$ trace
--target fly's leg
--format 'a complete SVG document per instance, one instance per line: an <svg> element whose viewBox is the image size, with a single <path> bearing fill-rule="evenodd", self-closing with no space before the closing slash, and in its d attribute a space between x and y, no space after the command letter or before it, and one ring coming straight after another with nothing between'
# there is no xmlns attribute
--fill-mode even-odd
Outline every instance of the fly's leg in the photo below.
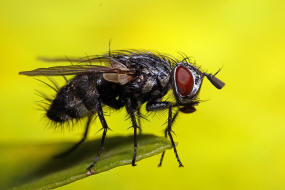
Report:
<svg viewBox="0 0 285 190"><path fill-rule="evenodd" d="M99 148L95 159L91 165L86 169L89 171L90 171L95 164L96 164L99 159L101 153L104 146L105 139L108 128L108 126L104 117L104 115L102 109L101 103L97 98L96 105L96 110L98 114L98 116L103 128L103 132Z"/></svg>
<svg viewBox="0 0 285 190"><path fill-rule="evenodd" d="M166 128L167 132L167 133L170 138L174 152L177 160L179 164L179 167L184 167L182 163L181 162L176 149L176 145L175 144L171 133L172 131L172 105L170 105L169 108L168 123L167 130Z"/></svg>
<svg viewBox="0 0 285 190"><path fill-rule="evenodd" d="M134 149L132 162L132 166L136 166L135 161L136 163L137 147L137 130L138 126L136 120L135 114L135 110L133 108L131 104L131 100L129 99L128 98L126 108L128 113L130 116L132 124L132 126L134 130Z"/></svg>
<svg viewBox="0 0 285 190"><path fill-rule="evenodd" d="M137 111L137 114L138 118L137 116L138 121L138 125L139 135L143 134L142 133L141 122L142 113L141 115L141 107L139 107Z"/></svg>
<svg viewBox="0 0 285 190"><path fill-rule="evenodd" d="M160 161L158 165L158 167L162 167L161 166L164 158L165 152L164 150L161 155ZM172 124L173 124L179 112L177 111L174 115L172 119ZM167 137L167 127L164 132L165 136L166 139Z"/></svg>
<svg viewBox="0 0 285 190"><path fill-rule="evenodd" d="M172 126L173 122L177 116L178 112L175 114L173 118L172 117L172 104L169 102L163 101L165 102L154 102L150 103L150 102L146 105L147 111L151 111L162 110L168 109L168 124L166 129L165 130L165 137L169 136L169 137L171 141L174 152L174 153L179 164L179 167L183 167L183 166L182 162L181 162L177 152L176 146L173 139L171 132L172 132ZM161 157L160 162L158 166L161 166L163 158L165 153L163 152Z"/></svg>
<svg viewBox="0 0 285 190"><path fill-rule="evenodd" d="M89 129L90 124L92 119L92 116L89 116L86 124L85 131L81 140L69 149L65 151L64 152L59 154L53 157L56 158L60 158L65 156L69 154L75 150L86 140Z"/></svg>

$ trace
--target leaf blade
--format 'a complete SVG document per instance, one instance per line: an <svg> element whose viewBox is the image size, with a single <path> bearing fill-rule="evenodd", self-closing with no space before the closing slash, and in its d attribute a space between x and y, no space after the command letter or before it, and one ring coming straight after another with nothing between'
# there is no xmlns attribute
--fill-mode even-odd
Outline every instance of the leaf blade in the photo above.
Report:
<svg viewBox="0 0 285 190"><path fill-rule="evenodd" d="M72 154L60 159L55 159L51 157L72 145L71 143L59 144L32 145L24 145L20 148L16 146L16 149L24 149L28 157L24 156L20 164L14 164L17 168L12 169L17 175L11 176L9 185L0 183L1 190L8 187L16 190L27 189L50 189L62 186L87 177L86 169L92 162L96 155L96 146L98 149L99 140L86 142L73 153ZM94 167L96 174L112 169L116 167L126 165L131 163L133 151L133 136L125 137L118 136L108 138L106 144L105 148L99 160ZM140 135L138 141L138 148L137 161L160 153L167 149L171 148L171 143L163 138L152 135ZM0 159L0 166L6 164ZM11 151L13 146L7 149ZM33 148L24 148L29 146ZM28 165L28 168L23 166ZM17 151L13 154L16 155Z"/></svg>

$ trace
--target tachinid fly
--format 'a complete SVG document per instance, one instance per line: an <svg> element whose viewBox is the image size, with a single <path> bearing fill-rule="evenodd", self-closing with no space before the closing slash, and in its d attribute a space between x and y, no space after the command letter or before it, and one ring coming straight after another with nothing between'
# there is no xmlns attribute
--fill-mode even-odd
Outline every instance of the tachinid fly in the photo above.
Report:
<svg viewBox="0 0 285 190"><path fill-rule="evenodd" d="M108 106L114 109L118 109L125 107L128 114L131 120L134 133L134 150L133 154L132 165L135 166L137 149L137 130L141 128L136 121L140 115L140 108L142 104L146 103L146 109L148 112L160 110L168 110L168 123L165 132L165 137L169 136L173 147L174 152L180 167L183 166L178 155L172 135L172 125L179 112L188 113L194 112L199 102L197 98L202 84L204 76L218 89L222 89L225 84L220 80L214 75L209 73L203 72L196 66L191 63L186 56L181 60L165 55L144 51L131 50L131 51L124 50L122 51L116 51L100 56L92 56L76 59L42 59L46 61L59 62L64 61L77 62L77 65L61 66L57 66L46 68L40 68L30 71L19 72L21 74L31 76L57 76L74 75L74 77L58 90L56 97L52 100L45 115L51 120L58 123L63 123L73 119L78 119L88 117L86 125L85 134L79 143L76 144L61 155L66 155L74 150L85 140L89 127L92 116L97 113L103 128L103 132L100 146L94 161L87 169L90 170L98 160L104 144L106 135L109 128L104 117L102 106ZM175 102L166 101L162 100L169 90L172 90L175 98ZM164 154L163 152L159 165L161 165Z"/></svg>

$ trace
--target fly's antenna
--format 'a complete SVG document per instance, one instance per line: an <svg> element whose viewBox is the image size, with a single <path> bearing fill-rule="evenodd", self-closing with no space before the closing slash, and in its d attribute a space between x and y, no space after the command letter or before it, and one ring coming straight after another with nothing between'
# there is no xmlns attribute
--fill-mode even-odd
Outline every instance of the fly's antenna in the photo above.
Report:
<svg viewBox="0 0 285 190"><path fill-rule="evenodd" d="M213 75L209 73L204 73L208 80L218 89L222 89L225 85L225 83L216 77L215 77L221 70L221 68Z"/></svg>

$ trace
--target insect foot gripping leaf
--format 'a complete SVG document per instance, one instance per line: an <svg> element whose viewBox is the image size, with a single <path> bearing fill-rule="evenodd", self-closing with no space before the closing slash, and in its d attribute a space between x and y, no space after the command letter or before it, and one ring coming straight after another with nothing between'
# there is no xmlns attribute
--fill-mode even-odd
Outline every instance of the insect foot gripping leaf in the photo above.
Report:
<svg viewBox="0 0 285 190"><path fill-rule="evenodd" d="M132 136L125 137L121 136L117 136L115 137L110 137L106 143L104 151L98 162L93 169L93 172L88 174L85 170L96 154L96 147L99 147L100 140L89 141L85 143L78 149L71 154L62 158L54 159L53 156L70 146L72 143L35 144L1 145L0 146L0 165L1 169L0 178L0 189L23 189L27 190L32 189L51 189L68 184L81 179L87 177L91 174L97 174L119 166L130 164L132 160L133 140ZM137 161L160 153L167 149L171 148L171 143L163 138L152 135L142 135L138 137L138 148Z"/></svg>

